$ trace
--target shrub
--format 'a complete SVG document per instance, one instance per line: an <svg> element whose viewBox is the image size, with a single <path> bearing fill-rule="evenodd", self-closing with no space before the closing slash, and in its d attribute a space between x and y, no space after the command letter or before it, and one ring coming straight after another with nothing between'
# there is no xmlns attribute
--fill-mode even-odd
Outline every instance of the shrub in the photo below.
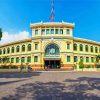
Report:
<svg viewBox="0 0 100 100"><path fill-rule="evenodd" d="M5 65L1 65L3 66L0 66L0 69L18 69L18 66L14 65L7 65L9 66Z"/></svg>
<svg viewBox="0 0 100 100"><path fill-rule="evenodd" d="M86 68L91 68L91 66L89 65L87 65Z"/></svg>
<svg viewBox="0 0 100 100"><path fill-rule="evenodd" d="M11 69L18 69L18 66L14 65L10 66Z"/></svg>
<svg viewBox="0 0 100 100"><path fill-rule="evenodd" d="M0 65L0 69L9 69L10 67L6 65L2 65L1 67Z"/></svg>
<svg viewBox="0 0 100 100"><path fill-rule="evenodd" d="M74 63L73 68L74 69L78 68L77 67Z"/></svg>

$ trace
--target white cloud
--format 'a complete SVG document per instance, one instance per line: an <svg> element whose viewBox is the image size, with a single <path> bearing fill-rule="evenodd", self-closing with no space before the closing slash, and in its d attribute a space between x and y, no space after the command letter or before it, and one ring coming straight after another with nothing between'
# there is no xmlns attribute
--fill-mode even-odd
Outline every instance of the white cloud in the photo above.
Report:
<svg viewBox="0 0 100 100"><path fill-rule="evenodd" d="M0 42L0 44L3 44L11 42L25 39L29 38L29 32L25 31L21 31L21 32L13 34L8 32L3 32L3 36Z"/></svg>

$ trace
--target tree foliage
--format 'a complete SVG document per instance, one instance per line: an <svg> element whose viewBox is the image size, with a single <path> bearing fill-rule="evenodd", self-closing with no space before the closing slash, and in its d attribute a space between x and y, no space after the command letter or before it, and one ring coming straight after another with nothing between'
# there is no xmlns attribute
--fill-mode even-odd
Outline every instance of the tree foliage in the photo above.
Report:
<svg viewBox="0 0 100 100"><path fill-rule="evenodd" d="M96 62L99 63L100 59L100 55L97 55L96 58Z"/></svg>
<svg viewBox="0 0 100 100"><path fill-rule="evenodd" d="M0 27L0 41L2 37L2 29Z"/></svg>
<svg viewBox="0 0 100 100"><path fill-rule="evenodd" d="M79 63L79 68L83 69L84 68L83 59L81 59Z"/></svg>
<svg viewBox="0 0 100 100"><path fill-rule="evenodd" d="M0 58L1 62L3 62L3 64L9 63L10 61L9 62L9 57L7 56L3 56L5 57Z"/></svg>

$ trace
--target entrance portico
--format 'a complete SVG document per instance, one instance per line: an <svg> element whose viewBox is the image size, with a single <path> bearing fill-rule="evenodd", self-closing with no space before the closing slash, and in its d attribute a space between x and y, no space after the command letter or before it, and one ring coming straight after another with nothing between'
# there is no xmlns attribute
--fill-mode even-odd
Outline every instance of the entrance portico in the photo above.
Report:
<svg viewBox="0 0 100 100"><path fill-rule="evenodd" d="M51 69L60 68L60 63L61 61L59 47L57 45L52 43L53 44L49 44L46 48L45 50L44 63L44 67L53 68Z"/></svg>

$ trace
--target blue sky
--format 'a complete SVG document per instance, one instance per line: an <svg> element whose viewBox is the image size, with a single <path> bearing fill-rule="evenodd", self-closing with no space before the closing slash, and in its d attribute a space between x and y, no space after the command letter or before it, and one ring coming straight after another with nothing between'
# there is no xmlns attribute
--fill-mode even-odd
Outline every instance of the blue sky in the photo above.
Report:
<svg viewBox="0 0 100 100"><path fill-rule="evenodd" d="M68 22L73 22L75 23L74 36L76 37L88 39L100 42L100 0L54 0L55 8L55 19L56 23L58 20L59 22L63 20L63 21ZM30 36L31 36L30 22L31 23L37 22L41 22L41 21L45 22L49 21L49 17L51 12L51 0L0 0L0 27L5 31L9 33L16 34L16 33L24 31L29 32Z"/></svg>

